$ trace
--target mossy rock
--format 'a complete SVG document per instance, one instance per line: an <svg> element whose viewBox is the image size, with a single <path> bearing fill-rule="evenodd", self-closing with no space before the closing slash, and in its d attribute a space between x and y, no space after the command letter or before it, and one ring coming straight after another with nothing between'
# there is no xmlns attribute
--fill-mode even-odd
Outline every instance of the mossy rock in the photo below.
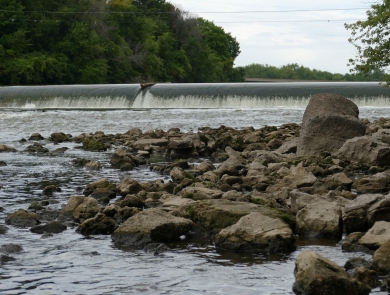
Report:
<svg viewBox="0 0 390 295"><path fill-rule="evenodd" d="M107 149L107 148L104 143L95 140L89 139L85 139L83 142L83 149L87 151L106 151Z"/></svg>

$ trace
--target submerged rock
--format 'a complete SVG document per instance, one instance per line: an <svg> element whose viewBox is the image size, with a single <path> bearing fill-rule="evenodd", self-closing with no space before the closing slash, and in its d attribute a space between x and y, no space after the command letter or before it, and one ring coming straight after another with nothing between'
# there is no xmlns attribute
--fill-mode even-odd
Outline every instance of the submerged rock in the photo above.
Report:
<svg viewBox="0 0 390 295"><path fill-rule="evenodd" d="M38 225L31 228L30 231L37 234L50 233L60 233L66 230L67 228L67 226L57 221L53 221L43 225Z"/></svg>

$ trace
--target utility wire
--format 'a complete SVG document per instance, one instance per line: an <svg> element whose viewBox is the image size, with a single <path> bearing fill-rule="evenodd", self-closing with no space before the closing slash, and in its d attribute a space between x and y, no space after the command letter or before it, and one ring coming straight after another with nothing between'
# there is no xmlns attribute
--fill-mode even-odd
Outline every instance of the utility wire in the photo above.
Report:
<svg viewBox="0 0 390 295"><path fill-rule="evenodd" d="M146 14L144 15L151 14L175 14L183 12L179 10L166 12L158 12L160 11L152 12L145 12L137 11L129 12L123 11L119 12L115 11L103 11L105 12L99 11L28 11L6 10L0 10L0 12L7 12L18 13L22 12L29 13L36 13L59 14L86 14L84 13L91 14ZM344 9L316 9L312 10L308 9L292 10L269 10L247 11L232 11L228 12L224 11L218 11L210 12L212 11L194 12L189 13L194 13L199 14L197 13L208 14L237 14L260 13L280 13L303 12L314 12L337 11L341 11L362 10L366 10L371 8L348 8Z"/></svg>

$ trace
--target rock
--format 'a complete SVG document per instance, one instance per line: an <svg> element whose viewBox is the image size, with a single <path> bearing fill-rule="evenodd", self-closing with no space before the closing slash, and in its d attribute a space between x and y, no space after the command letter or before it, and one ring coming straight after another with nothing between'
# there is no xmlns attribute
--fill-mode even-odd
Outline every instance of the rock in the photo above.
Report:
<svg viewBox="0 0 390 295"><path fill-rule="evenodd" d="M17 260L15 258L7 255L0 255L0 265L1 265L7 262L13 261Z"/></svg>
<svg viewBox="0 0 390 295"><path fill-rule="evenodd" d="M187 177L186 172L181 168L179 167L175 167L171 170L170 175L170 176L174 182L179 182L186 178Z"/></svg>
<svg viewBox="0 0 390 295"><path fill-rule="evenodd" d="M114 219L118 224L122 223L132 216L133 216L141 212L141 209L133 207L123 206L125 207L118 207L120 206L113 204L108 205L103 211L103 214Z"/></svg>
<svg viewBox="0 0 390 295"><path fill-rule="evenodd" d="M339 158L343 160L352 161L367 165L368 166L386 166L390 161L390 146L383 142L370 136L360 136L362 137L357 137L347 140L335 155Z"/></svg>
<svg viewBox="0 0 390 295"><path fill-rule="evenodd" d="M92 235L101 234L105 235L113 233L117 227L118 227L116 222L112 219L101 213L98 213L95 217L84 220L77 229L77 231L84 235Z"/></svg>
<svg viewBox="0 0 390 295"><path fill-rule="evenodd" d="M147 244L154 242L165 242L179 239L180 236L186 234L193 226L193 221L183 218L174 216L160 209L147 209L131 217L115 230L111 237L116 245L131 246L138 248L143 247Z"/></svg>
<svg viewBox="0 0 390 295"><path fill-rule="evenodd" d="M376 250L377 249L382 245L387 242L390 242L390 222L381 221L377 221L374 225L358 242L359 245L362 245L370 249Z"/></svg>
<svg viewBox="0 0 390 295"><path fill-rule="evenodd" d="M3 234L7 233L8 229L9 228L3 225L0 225L0 235Z"/></svg>
<svg viewBox="0 0 390 295"><path fill-rule="evenodd" d="M238 202L221 199L213 199L211 200L204 200L195 202L181 206L175 210L174 214L186 218L191 219L202 227L208 232L216 234L220 232L221 230L238 222L240 218L253 212L257 212L273 218L281 218L286 222L290 224L290 217L276 210L273 210L267 207L254 204L247 202Z"/></svg>
<svg viewBox="0 0 390 295"><path fill-rule="evenodd" d="M312 96L303 116L303 120L300 134L300 138L297 150L297 155L301 156L306 155L314 155L326 151L332 153L337 152L346 140L359 136L364 136L367 127L358 119L359 111L357 106L351 101L343 97L333 94L325 93L323 94L317 94Z"/></svg>
<svg viewBox="0 0 390 295"><path fill-rule="evenodd" d="M4 161L0 161L0 167L3 167L8 166L6 162Z"/></svg>
<svg viewBox="0 0 390 295"><path fill-rule="evenodd" d="M110 195L111 194L115 193L116 189L116 185L115 184L111 184L106 178L101 178L92 183L87 184L84 191L83 192L84 195L87 196L91 195L96 189L100 188L104 188L109 190L111 191Z"/></svg>
<svg viewBox="0 0 390 295"><path fill-rule="evenodd" d="M369 295L371 288L352 277L343 269L333 262L314 252L306 250L299 255L296 260L294 273L296 281L293 286L294 293L298 295L316 295L320 294L325 295Z"/></svg>
<svg viewBox="0 0 390 295"><path fill-rule="evenodd" d="M184 205L190 204L194 202L193 200L187 198L183 198L179 196L175 196L163 202L163 207L168 209L172 209L177 208Z"/></svg>
<svg viewBox="0 0 390 295"><path fill-rule="evenodd" d="M317 179L312 173L307 171L304 167L299 167L292 166L290 169L291 173L290 175L283 177L281 181L277 185L282 186L293 188L292 189L312 186L317 180Z"/></svg>
<svg viewBox="0 0 390 295"><path fill-rule="evenodd" d="M29 138L28 140L35 140L40 141L38 140L42 140L45 138L39 133L33 133Z"/></svg>
<svg viewBox="0 0 390 295"><path fill-rule="evenodd" d="M276 151L277 153L282 154L288 154L293 153L294 155L297 151L297 147L299 143L299 137L297 137L283 143Z"/></svg>
<svg viewBox="0 0 390 295"><path fill-rule="evenodd" d="M211 161L207 160L208 161L204 161L195 167L196 170L203 174L209 171L212 171L216 169L216 168Z"/></svg>
<svg viewBox="0 0 390 295"><path fill-rule="evenodd" d="M277 252L287 250L293 247L295 240L292 230L286 223L277 218L272 218L257 212L253 212L245 216L241 217L237 223L222 230L220 232L216 237L216 245L218 248L238 251L254 251L261 250L269 252Z"/></svg>
<svg viewBox="0 0 390 295"><path fill-rule="evenodd" d="M36 142L34 142L33 145L28 146L24 151L32 154L42 154L50 152L48 151L50 150L46 148L40 144Z"/></svg>
<svg viewBox="0 0 390 295"><path fill-rule="evenodd" d="M169 142L167 139L163 138L159 139L141 139L137 141L132 144L132 147L137 150L146 150L144 149L148 146L167 147L169 143Z"/></svg>
<svg viewBox="0 0 390 295"><path fill-rule="evenodd" d="M266 146L270 149L273 150L275 150L282 146L284 142L282 142L284 141L278 138L274 138L272 139L268 142Z"/></svg>
<svg viewBox="0 0 390 295"><path fill-rule="evenodd" d="M5 244L0 247L0 252L9 254L18 253L22 251L23 251L23 247L17 244L11 243L9 244Z"/></svg>
<svg viewBox="0 0 390 295"><path fill-rule="evenodd" d="M191 140L175 139L171 139L168 145L168 149L172 150L184 150L188 149L192 150L193 146L193 144Z"/></svg>
<svg viewBox="0 0 390 295"><path fill-rule="evenodd" d="M45 187L44 188L42 192L44 195L51 196L55 193L53 192L61 192L61 188L57 187L59 186L53 185L49 185Z"/></svg>
<svg viewBox="0 0 390 295"><path fill-rule="evenodd" d="M86 169L93 170L98 170L102 168L101 164L97 161L90 161L88 162L84 165Z"/></svg>
<svg viewBox="0 0 390 295"><path fill-rule="evenodd" d="M35 225L39 224L38 217L36 213L28 212L25 210L21 209L17 211L8 215L6 219L7 224L22 228L35 226Z"/></svg>
<svg viewBox="0 0 390 295"><path fill-rule="evenodd" d="M133 207L143 209L145 206L145 202L141 199L135 195L127 194L123 199L116 201L118 202L114 203L120 207L125 207L125 206L129 207Z"/></svg>
<svg viewBox="0 0 390 295"><path fill-rule="evenodd" d="M124 197L125 196L129 194L136 194L142 190L142 186L135 180L129 177L126 177L122 179L117 186L117 190L119 191L120 195Z"/></svg>
<svg viewBox="0 0 390 295"><path fill-rule="evenodd" d="M115 198L116 197L116 193L111 190L111 189L103 187L104 188L99 188L101 187L97 188L88 196L92 197L97 200L99 204L108 204L110 200Z"/></svg>
<svg viewBox="0 0 390 295"><path fill-rule="evenodd" d="M389 189L388 185L390 181L390 180L389 176L385 173L377 173L377 174L370 176L364 176L355 181L354 186L356 189L358 193L379 193L390 190Z"/></svg>
<svg viewBox="0 0 390 295"><path fill-rule="evenodd" d="M28 210L32 210L37 211L44 209L44 208L38 201L34 201L29 205Z"/></svg>
<svg viewBox="0 0 390 295"><path fill-rule="evenodd" d="M345 263L344 268L346 271L354 269L359 267L370 268L371 266L371 265L368 261L363 258L359 257L355 257L350 259Z"/></svg>
<svg viewBox="0 0 390 295"><path fill-rule="evenodd" d="M366 233L362 232L354 232L349 234L346 238L341 241L341 247L343 251L350 252L361 252L369 254L373 254L373 251L362 245L359 245L358 242L364 235Z"/></svg>
<svg viewBox="0 0 390 295"><path fill-rule="evenodd" d="M359 267L357 268L356 268L354 273L353 276L355 278L360 282L371 288L377 287L378 283L378 276L377 272L374 271L364 267Z"/></svg>
<svg viewBox="0 0 390 295"><path fill-rule="evenodd" d="M342 233L341 213L341 209L339 205L334 202L329 202L325 200L309 204L298 212L296 217L297 229L298 233L303 236L310 237L325 237L340 238Z"/></svg>
<svg viewBox="0 0 390 295"><path fill-rule="evenodd" d="M390 221L390 195L385 196L378 194L364 194L357 197L346 205L343 214L343 222L347 233L363 231L367 231L376 221Z"/></svg>
<svg viewBox="0 0 390 295"><path fill-rule="evenodd" d="M117 168L119 168L125 164L129 164L131 167L135 167L137 165L133 161L134 156L130 155L126 149L124 148L119 148L115 150L111 157L110 161L111 165Z"/></svg>
<svg viewBox="0 0 390 295"><path fill-rule="evenodd" d="M326 188L330 190L334 190L339 188L342 190L351 190L351 185L352 187L353 180L349 178L344 174L346 173L336 173L336 174L329 176L324 180L326 184Z"/></svg>
<svg viewBox="0 0 390 295"><path fill-rule="evenodd" d="M92 139L88 138L86 138L82 141L83 147L83 149L87 151L91 151L96 152L105 151L107 150L107 146L111 146L108 144L106 146L106 144L97 140Z"/></svg>
<svg viewBox="0 0 390 295"><path fill-rule="evenodd" d="M185 187L180 193L180 195L184 198L188 198L194 200L217 199L219 199L223 196L223 191L215 189L210 189L203 187Z"/></svg>
<svg viewBox="0 0 390 295"><path fill-rule="evenodd" d="M4 144L0 144L0 153L5 152L16 152L18 151L14 148Z"/></svg>
<svg viewBox="0 0 390 295"><path fill-rule="evenodd" d="M85 197L83 196L71 196L69 199L67 204L64 210L64 212L72 212L84 201Z"/></svg>
<svg viewBox="0 0 390 295"><path fill-rule="evenodd" d="M65 134L61 132L56 132L58 133L52 133L49 138L49 140L50 140L56 143L60 143L70 141L70 138Z"/></svg>
<svg viewBox="0 0 390 295"><path fill-rule="evenodd" d="M31 228L30 231L37 234L49 233L53 234L54 233L60 233L66 230L67 228L67 226L61 223L56 221L52 221L44 225L38 225Z"/></svg>
<svg viewBox="0 0 390 295"><path fill-rule="evenodd" d="M302 192L297 189L293 189L289 194L289 196L291 200L291 210L293 214L295 214L300 210L312 203L315 203L323 200L320 196L316 195L313 195Z"/></svg>
<svg viewBox="0 0 390 295"><path fill-rule="evenodd" d="M382 243L380 247L374 252L373 257L373 262L372 267L379 272L381 272L389 274L390 272L390 241Z"/></svg>
<svg viewBox="0 0 390 295"><path fill-rule="evenodd" d="M94 198L90 197L86 197L81 204L77 206L75 210L73 212L73 219L78 222L82 222L87 219L94 217L96 214L100 213L101 209L98 204L98 203Z"/></svg>

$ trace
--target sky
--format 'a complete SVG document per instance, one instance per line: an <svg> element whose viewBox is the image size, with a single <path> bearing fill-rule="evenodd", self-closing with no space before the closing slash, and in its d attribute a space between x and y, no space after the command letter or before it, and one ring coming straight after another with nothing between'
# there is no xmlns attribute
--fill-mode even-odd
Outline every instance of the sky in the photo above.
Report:
<svg viewBox="0 0 390 295"><path fill-rule="evenodd" d="M182 10L190 12L194 16L202 17L215 23L236 38L240 45L241 52L235 61L235 66L245 66L253 63L266 64L279 67L289 63L295 63L314 69L344 74L349 72L348 60L356 55L356 51L353 45L349 43L348 39L351 35L351 31L345 29L344 24L366 19L366 13L373 1L368 0L327 0L323 1L313 0L182 0L166 0Z"/></svg>

